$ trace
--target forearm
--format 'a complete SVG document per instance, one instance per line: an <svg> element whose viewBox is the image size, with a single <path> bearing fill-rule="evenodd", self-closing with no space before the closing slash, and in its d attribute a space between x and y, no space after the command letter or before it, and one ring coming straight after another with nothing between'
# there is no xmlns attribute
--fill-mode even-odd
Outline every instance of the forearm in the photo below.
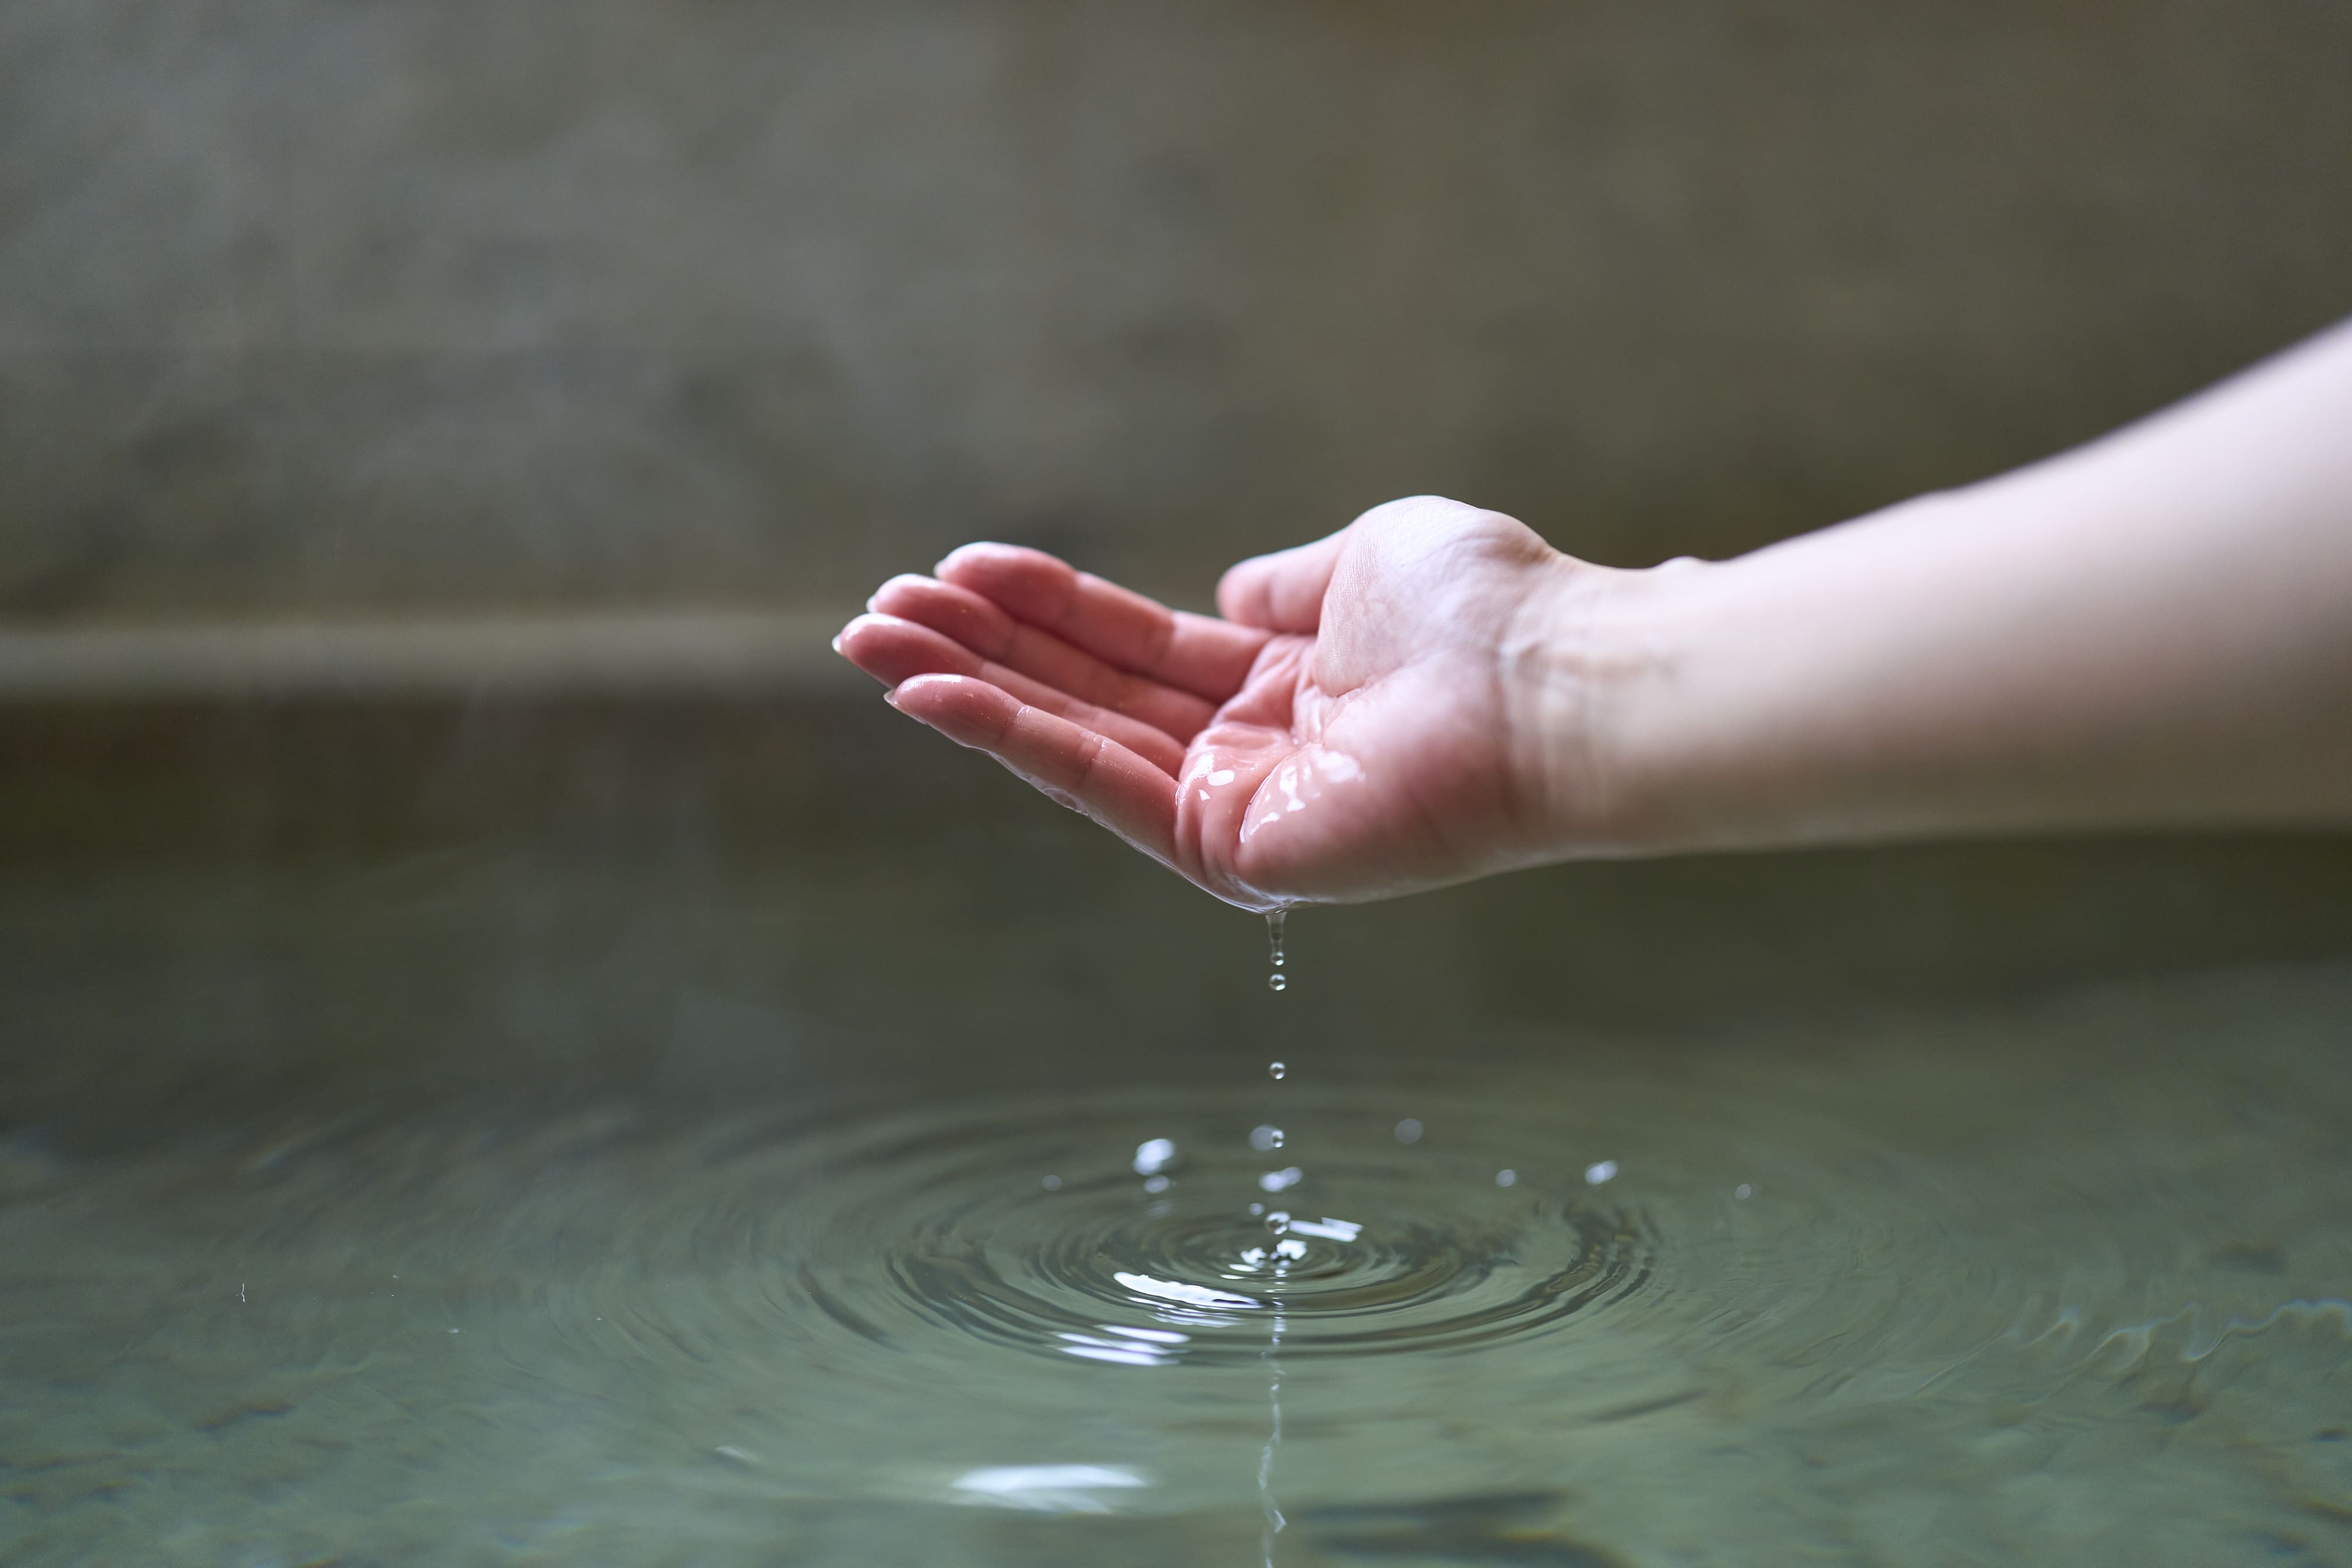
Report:
<svg viewBox="0 0 2352 1568"><path fill-rule="evenodd" d="M1587 602L1574 701L1589 734L1568 835L1575 849L1633 852L2074 829L2352 821L2352 329L2340 329L2206 394L2085 449L1965 490L1937 496L1725 563L1625 575Z"/></svg>

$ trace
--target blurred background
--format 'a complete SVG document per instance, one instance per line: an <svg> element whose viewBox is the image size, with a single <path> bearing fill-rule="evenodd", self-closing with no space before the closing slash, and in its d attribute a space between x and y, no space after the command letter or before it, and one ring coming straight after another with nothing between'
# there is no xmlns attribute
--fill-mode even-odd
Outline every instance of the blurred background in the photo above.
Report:
<svg viewBox="0 0 2352 1568"><path fill-rule="evenodd" d="M1565 549L1617 565L1733 552L2046 455L2179 397L2352 310L2352 10L2325 0L1945 4L1088 3L1063 0L10 1L0 8L0 1104L17 1122L104 1101L172 1107L495 1078L546 1093L730 1093L846 1057L953 1059L981 1076L1080 1043L1110 1057L1255 1050L1265 1002L1258 929L894 716L824 645L877 580L979 537L1032 543L1195 607L1230 559L1316 536L1392 495L1436 490L1516 513ZM2352 839L2279 836L1956 846L1575 867L1292 923L1293 1017L1329 1040L1434 1046L1471 1024L1671 1032L1998 999L2091 978L2352 956Z"/></svg>

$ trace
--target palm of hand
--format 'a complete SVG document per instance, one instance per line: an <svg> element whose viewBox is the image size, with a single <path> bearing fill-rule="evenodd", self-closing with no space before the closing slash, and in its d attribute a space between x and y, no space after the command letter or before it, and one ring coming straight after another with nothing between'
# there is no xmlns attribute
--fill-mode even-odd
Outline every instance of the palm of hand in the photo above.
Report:
<svg viewBox="0 0 2352 1568"><path fill-rule="evenodd" d="M892 704L965 745L985 750L1045 794L1089 816L1220 898L1248 908L1371 897L1470 876L1521 858L1525 810L1515 788L1497 656L1511 616L1552 554L1532 533L1496 515L1435 501L1391 504L1323 542L1237 566L1219 591L1226 620L1176 612L1030 549L969 546L942 561L937 578L901 577L886 583L835 645L863 670L893 685Z"/></svg>

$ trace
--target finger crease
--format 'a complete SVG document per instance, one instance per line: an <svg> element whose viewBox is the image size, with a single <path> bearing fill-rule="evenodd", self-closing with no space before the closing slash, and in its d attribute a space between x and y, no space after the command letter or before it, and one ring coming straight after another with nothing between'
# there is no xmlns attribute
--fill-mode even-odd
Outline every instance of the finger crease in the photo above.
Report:
<svg viewBox="0 0 2352 1568"><path fill-rule="evenodd" d="M1150 670L1164 668L1175 642L1179 628L1176 619L1172 615L1153 623L1146 634L1147 648L1141 662L1141 667Z"/></svg>
<svg viewBox="0 0 2352 1568"><path fill-rule="evenodd" d="M1088 732L1082 747L1076 777L1070 787L1082 794L1093 781L1108 741L1101 735Z"/></svg>

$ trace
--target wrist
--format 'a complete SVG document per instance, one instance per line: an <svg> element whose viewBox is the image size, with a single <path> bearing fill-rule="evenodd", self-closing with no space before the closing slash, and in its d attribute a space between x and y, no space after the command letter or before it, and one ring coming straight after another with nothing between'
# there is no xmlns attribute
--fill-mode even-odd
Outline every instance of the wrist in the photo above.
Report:
<svg viewBox="0 0 2352 1568"><path fill-rule="evenodd" d="M1650 831L1624 753L1624 713L1628 693L1642 684L1645 653L1629 608L1646 594L1658 573L1679 574L1700 563L1685 561L1644 572L1603 568L1558 555L1508 622L1499 657L1512 787L1530 861L1643 852Z"/></svg>
<svg viewBox="0 0 2352 1568"><path fill-rule="evenodd" d="M1959 663L1966 642L1945 624L1966 563L1988 570L1980 528L1948 526L1969 513L1959 497L1939 493L1723 563L1680 559L1646 570L1613 573L1606 593L1584 617L1584 762L1590 808L1566 819L1562 854L1644 854L1850 841L1932 830L1956 809L1949 795L1958 705L1938 698L1937 678Z"/></svg>
<svg viewBox="0 0 2352 1568"><path fill-rule="evenodd" d="M1514 629L1514 736L1546 859L1627 856L1807 842L1855 836L1856 792L1868 793L1876 748L1850 724L1875 705L1868 676L1886 639L1858 629L1853 607L1888 587L1849 529L1835 529L1723 563L1681 558L1644 570L1596 568L1562 557ZM1925 497L1877 516L1912 528L1944 498Z"/></svg>

